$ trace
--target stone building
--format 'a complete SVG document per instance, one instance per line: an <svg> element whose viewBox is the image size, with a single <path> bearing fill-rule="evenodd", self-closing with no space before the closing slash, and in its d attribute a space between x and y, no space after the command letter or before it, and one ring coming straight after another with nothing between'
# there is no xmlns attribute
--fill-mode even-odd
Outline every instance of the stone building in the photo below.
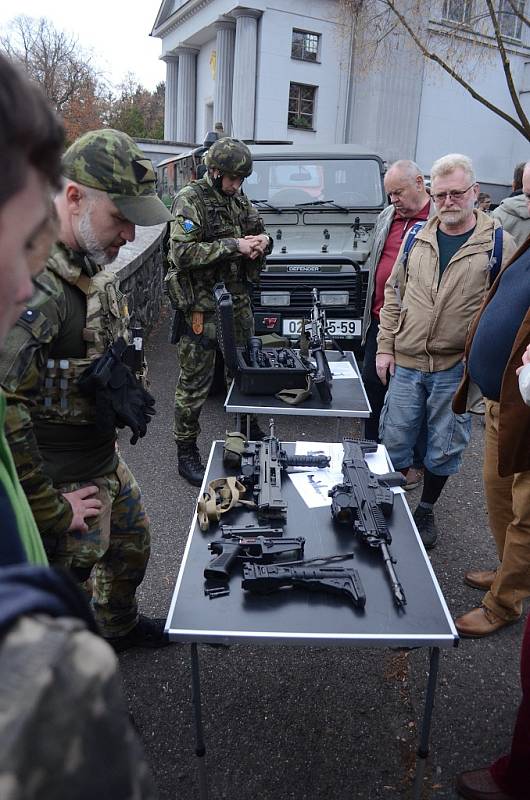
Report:
<svg viewBox="0 0 530 800"><path fill-rule="evenodd" d="M437 66L427 62L395 32L391 57L370 67L359 68L354 22L342 18L339 0L250 0L242 7L232 0L163 0L151 33L162 40L162 59L167 63L165 139L199 143L218 120L226 132L243 139L268 140L291 140L297 144L356 143L375 151L388 160L404 157L414 158L427 174L433 159L450 151L461 151L473 157L479 179L494 193L498 183L500 197L511 178L514 164L528 158L528 141L509 124L472 99L469 94ZM521 103L530 110L530 31L514 15L506 12L508 0L495 0ZM424 21L430 33L441 38L467 19L466 15L479 13L486 0L433 0L424 4L428 12ZM496 104L509 109L511 104L499 59L478 59L479 69L472 82ZM470 37L471 47L493 52L493 36Z"/></svg>

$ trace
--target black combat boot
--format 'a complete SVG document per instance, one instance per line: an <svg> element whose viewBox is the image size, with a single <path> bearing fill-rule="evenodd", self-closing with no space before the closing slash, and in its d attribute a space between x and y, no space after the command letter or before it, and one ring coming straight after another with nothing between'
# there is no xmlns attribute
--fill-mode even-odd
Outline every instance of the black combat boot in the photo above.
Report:
<svg viewBox="0 0 530 800"><path fill-rule="evenodd" d="M257 420L255 416L251 416L249 430L249 441L262 441L266 434L264 432L260 427Z"/></svg>
<svg viewBox="0 0 530 800"><path fill-rule="evenodd" d="M204 476L205 468L201 461L200 455L195 441L178 442L178 472L183 477L191 484L195 486L201 486Z"/></svg>

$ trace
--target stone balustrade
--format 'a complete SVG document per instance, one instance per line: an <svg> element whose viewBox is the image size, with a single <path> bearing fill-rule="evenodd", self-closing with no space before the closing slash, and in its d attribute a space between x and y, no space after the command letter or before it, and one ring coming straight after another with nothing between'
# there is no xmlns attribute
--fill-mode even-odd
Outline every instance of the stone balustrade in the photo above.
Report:
<svg viewBox="0 0 530 800"><path fill-rule="evenodd" d="M137 227L135 240L122 248L117 259L109 268L118 275L121 289L128 298L129 313L131 318L131 327L142 326L146 337L160 316L163 299L163 280L164 274L162 245L166 228L165 224L147 228Z"/></svg>

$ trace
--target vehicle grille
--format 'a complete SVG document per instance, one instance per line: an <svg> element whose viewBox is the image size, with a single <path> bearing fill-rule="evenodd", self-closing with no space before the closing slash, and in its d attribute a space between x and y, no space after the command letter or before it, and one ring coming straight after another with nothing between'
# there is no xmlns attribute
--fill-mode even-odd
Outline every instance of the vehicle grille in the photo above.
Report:
<svg viewBox="0 0 530 800"><path fill-rule="evenodd" d="M253 290L253 304L255 309L261 309L260 292L290 292L290 308L308 309L312 306L311 291L314 286L320 291L348 291L349 305L358 306L358 274L351 274L308 273L304 274L274 273L263 272L260 277L259 287ZM367 271L360 271L361 287L361 307L357 312L362 315L366 298L368 275ZM327 312L333 314L333 307L328 307Z"/></svg>

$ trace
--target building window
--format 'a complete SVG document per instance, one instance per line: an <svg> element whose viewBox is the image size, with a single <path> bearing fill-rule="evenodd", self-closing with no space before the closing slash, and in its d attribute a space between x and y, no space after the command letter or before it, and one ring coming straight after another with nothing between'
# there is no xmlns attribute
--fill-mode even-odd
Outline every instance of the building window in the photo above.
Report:
<svg viewBox="0 0 530 800"><path fill-rule="evenodd" d="M314 109L315 103L316 87L297 83L290 83L288 114L288 126L303 129L313 129Z"/></svg>
<svg viewBox="0 0 530 800"><path fill-rule="evenodd" d="M318 60L320 40L320 34L299 30L293 30L292 41L291 57L297 59L316 62Z"/></svg>
<svg viewBox="0 0 530 800"><path fill-rule="evenodd" d="M507 0L500 0L499 5L499 25L502 35L517 40L521 40L522 24L522 20L514 11L511 3ZM524 10L525 4L524 0L515 0L514 4L520 13L524 14Z"/></svg>
<svg viewBox="0 0 530 800"><path fill-rule="evenodd" d="M443 15L444 19L457 23L469 23L471 19L473 0L445 0L444 3Z"/></svg>

